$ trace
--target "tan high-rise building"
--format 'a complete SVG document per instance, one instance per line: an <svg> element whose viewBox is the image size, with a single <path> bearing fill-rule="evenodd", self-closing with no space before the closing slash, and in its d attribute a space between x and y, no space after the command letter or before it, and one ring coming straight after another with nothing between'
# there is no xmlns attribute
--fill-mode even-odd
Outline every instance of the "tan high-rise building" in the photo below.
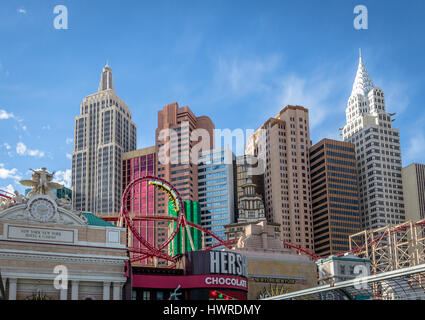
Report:
<svg viewBox="0 0 425 320"><path fill-rule="evenodd" d="M214 124L209 117L205 116L196 117L189 107L179 107L177 102L166 105L163 109L158 112L158 125L156 131L155 145L157 154L157 176L170 182L179 192L183 200L198 201L198 168L197 163L193 163L192 159L192 155L198 155L199 152L209 150L214 148ZM168 215L168 196L159 192L155 212L159 215ZM158 244L164 243L168 236L167 222L157 222L157 240Z"/></svg>
<svg viewBox="0 0 425 320"><path fill-rule="evenodd" d="M313 239L311 197L309 162L309 149L311 145L309 130L309 123L308 110L300 106L287 106L276 116L266 121L248 140L246 153L257 156L264 165L264 184L266 215L267 221L279 223L281 227L281 240L310 251L314 251Z"/></svg>
<svg viewBox="0 0 425 320"><path fill-rule="evenodd" d="M81 114L75 118L74 149L72 156L72 201L74 210L93 212L98 215L105 216L117 215L120 209L122 177L122 162L121 153L136 150L136 126L131 117L131 112L126 104L115 92L113 84L112 71L107 64L103 69L100 84L97 92L86 97L81 104Z"/></svg>
<svg viewBox="0 0 425 320"><path fill-rule="evenodd" d="M425 165L423 164L414 163L402 169L402 176L405 210L406 216L406 220L417 221L425 218Z"/></svg>

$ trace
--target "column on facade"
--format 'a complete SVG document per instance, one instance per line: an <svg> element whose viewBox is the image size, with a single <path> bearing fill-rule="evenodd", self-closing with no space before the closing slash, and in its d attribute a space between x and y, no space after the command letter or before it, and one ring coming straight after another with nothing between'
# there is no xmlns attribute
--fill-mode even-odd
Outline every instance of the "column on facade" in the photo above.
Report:
<svg viewBox="0 0 425 320"><path fill-rule="evenodd" d="M9 300L16 300L17 290L17 279L15 278L9 278Z"/></svg>
<svg viewBox="0 0 425 320"><path fill-rule="evenodd" d="M113 300L120 300L120 294L121 284L118 282L114 282L113 285Z"/></svg>
<svg viewBox="0 0 425 320"><path fill-rule="evenodd" d="M6 295L6 287L7 279L6 277L2 277L2 286L4 290L4 295ZM3 297L4 299L6 298L4 297Z"/></svg>
<svg viewBox="0 0 425 320"><path fill-rule="evenodd" d="M71 300L78 300L79 290L79 281L77 281L73 280L72 283L72 289L71 296Z"/></svg>
<svg viewBox="0 0 425 320"><path fill-rule="evenodd" d="M103 285L103 300L110 300L110 287L111 283L109 282L104 282Z"/></svg>
<svg viewBox="0 0 425 320"><path fill-rule="evenodd" d="M68 290L63 288L61 288L60 291L60 300L67 300Z"/></svg>

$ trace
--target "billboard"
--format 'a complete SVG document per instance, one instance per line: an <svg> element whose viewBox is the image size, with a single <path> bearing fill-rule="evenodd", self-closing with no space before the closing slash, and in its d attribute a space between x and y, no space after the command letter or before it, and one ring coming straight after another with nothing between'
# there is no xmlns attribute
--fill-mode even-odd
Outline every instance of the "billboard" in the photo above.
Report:
<svg viewBox="0 0 425 320"><path fill-rule="evenodd" d="M230 251L225 251L211 250L209 251L202 251L188 252L185 256L185 260L184 267L186 271L186 274L197 275L209 274L213 275L217 274L222 275L237 276L247 278L248 274L247 263L247 258L242 254Z"/></svg>

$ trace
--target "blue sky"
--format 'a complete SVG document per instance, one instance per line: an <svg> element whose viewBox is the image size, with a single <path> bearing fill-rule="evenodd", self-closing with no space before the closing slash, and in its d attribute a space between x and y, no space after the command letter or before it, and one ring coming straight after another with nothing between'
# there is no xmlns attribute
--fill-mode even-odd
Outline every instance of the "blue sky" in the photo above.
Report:
<svg viewBox="0 0 425 320"><path fill-rule="evenodd" d="M57 171L57 181L69 183L71 163L69 157L73 149L74 117L79 114L79 106L85 96L97 91L101 71L107 60L112 68L116 92L129 105L138 128L138 147L153 145L158 110L168 103L176 101L182 106L187 105L198 115L208 115L219 129L257 129L265 120L275 115L287 104L298 104L310 109L311 137L314 144L324 137L339 139L338 128L344 126L346 103L351 91L358 62L358 48L362 48L364 62L376 86L382 87L386 95L387 111L397 113L394 124L401 132L403 166L416 162L425 162L425 113L424 109L425 47L425 1L397 1L380 0L366 1L335 0L267 1L216 0L180 1L98 1L92 0L28 1L2 1L0 5L0 129L0 188L23 190L17 180L29 177L28 169L46 166L49 170ZM368 8L368 30L357 30L353 27L354 7L360 3ZM58 3L68 7L68 30L55 30L53 9Z"/></svg>

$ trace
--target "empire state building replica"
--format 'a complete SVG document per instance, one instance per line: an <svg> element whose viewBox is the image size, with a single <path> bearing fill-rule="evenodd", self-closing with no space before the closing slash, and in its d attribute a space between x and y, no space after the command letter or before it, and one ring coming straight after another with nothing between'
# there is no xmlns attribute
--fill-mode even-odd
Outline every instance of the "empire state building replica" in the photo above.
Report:
<svg viewBox="0 0 425 320"><path fill-rule="evenodd" d="M355 144L357 163L359 206L362 225L363 229L373 229L405 222L405 213L403 201L403 195L401 171L402 167L399 130L393 127L393 118L395 114L387 113L385 105L385 97L382 89L374 85L365 67L360 53L359 63L353 87L346 109L346 124L342 130L343 140ZM348 172L341 172L339 179L344 180L344 176L353 174ZM350 204L341 204L341 208L335 210L344 210L344 206Z"/></svg>
<svg viewBox="0 0 425 320"><path fill-rule="evenodd" d="M74 150L72 154L72 202L74 210L92 212L101 216L113 216L118 214L120 209L122 186L122 162L121 153L136 150L136 126L131 117L131 112L127 105L115 92L111 68L107 64L102 71L99 87L97 92L86 97L80 105L80 114L75 119L74 144Z"/></svg>

